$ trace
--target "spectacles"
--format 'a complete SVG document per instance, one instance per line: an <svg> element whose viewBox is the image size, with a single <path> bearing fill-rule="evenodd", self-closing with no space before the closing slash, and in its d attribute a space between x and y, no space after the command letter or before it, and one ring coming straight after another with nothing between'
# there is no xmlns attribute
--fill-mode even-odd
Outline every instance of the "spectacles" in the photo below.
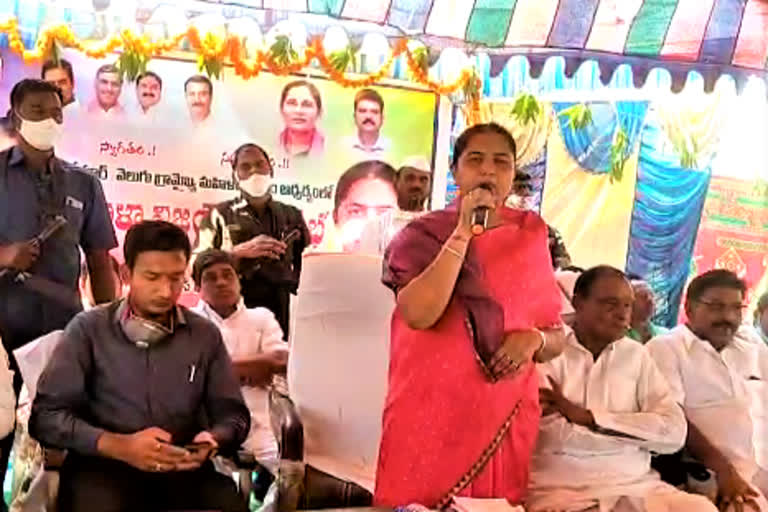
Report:
<svg viewBox="0 0 768 512"><path fill-rule="evenodd" d="M711 302L698 300L697 303L704 305L711 311L714 313L734 312L736 313L741 314L750 306L747 304L726 304L719 302Z"/></svg>

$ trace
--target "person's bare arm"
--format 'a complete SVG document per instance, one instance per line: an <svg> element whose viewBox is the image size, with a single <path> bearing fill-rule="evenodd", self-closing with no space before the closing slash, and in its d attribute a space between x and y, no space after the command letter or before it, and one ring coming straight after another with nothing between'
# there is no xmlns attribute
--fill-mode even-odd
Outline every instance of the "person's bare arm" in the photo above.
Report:
<svg viewBox="0 0 768 512"><path fill-rule="evenodd" d="M482 189L476 189L462 198L458 225L430 265L418 276L399 291L397 298L397 306L406 323L413 329L428 329L435 325L443 315L451 299L459 273L463 264L472 234L472 211L479 206L494 208L493 197L489 191Z"/></svg>
<svg viewBox="0 0 768 512"><path fill-rule="evenodd" d="M405 321L412 329L428 329L438 322L444 313L451 299L457 278L462 267L469 241L469 237L461 233L454 232L445 244L435 259L427 268L400 291L397 296L397 305Z"/></svg>
<svg viewBox="0 0 768 512"><path fill-rule="evenodd" d="M275 351L257 355L246 360L233 361L233 367L236 375L240 382L252 386L266 387L271 383L273 375L286 372L288 357L288 351Z"/></svg>
<svg viewBox="0 0 768 512"><path fill-rule="evenodd" d="M731 506L738 512L753 510L757 506L754 500L758 493L743 478L722 452L708 440L706 436L690 421L688 421L688 431L686 441L686 446L689 452L711 470L715 472L718 485L718 501L722 511ZM745 509L745 505L752 507Z"/></svg>
<svg viewBox="0 0 768 512"><path fill-rule="evenodd" d="M108 303L114 300L116 295L115 284L115 280L108 250L89 250L85 252L93 297L96 304Z"/></svg>
<svg viewBox="0 0 768 512"><path fill-rule="evenodd" d="M541 331L545 337L546 342L543 348L535 353L535 362L542 363L549 361L561 354L565 346L566 332L562 326L557 328L542 330Z"/></svg>

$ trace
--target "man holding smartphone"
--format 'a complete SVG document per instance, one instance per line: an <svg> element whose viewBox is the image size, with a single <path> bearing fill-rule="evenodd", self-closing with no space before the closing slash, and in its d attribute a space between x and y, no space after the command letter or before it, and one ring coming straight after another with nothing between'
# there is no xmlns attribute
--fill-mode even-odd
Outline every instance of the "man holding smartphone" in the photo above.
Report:
<svg viewBox="0 0 768 512"><path fill-rule="evenodd" d="M257 144L249 143L241 146L235 151L232 161L234 179L241 193L240 197L216 205L201 223L196 256L207 249L219 249L231 253L238 259L242 292L246 308L265 307L274 313L287 339L288 335L290 295L297 292L301 270L301 257L304 250L310 243L309 231L299 209L272 199L270 191L274 172L269 155Z"/></svg>
<svg viewBox="0 0 768 512"><path fill-rule="evenodd" d="M39 381L29 423L29 433L44 446L69 450L60 473L58 509L64 512L147 510L218 510L224 512L247 512L247 508L230 477L217 473L209 459L217 450L225 454L235 452L247 437L251 419L219 330L208 321L176 304L183 288L191 247L185 232L175 225L164 221L144 221L132 226L125 236L123 277L130 287L128 298L78 314L68 325Z"/></svg>

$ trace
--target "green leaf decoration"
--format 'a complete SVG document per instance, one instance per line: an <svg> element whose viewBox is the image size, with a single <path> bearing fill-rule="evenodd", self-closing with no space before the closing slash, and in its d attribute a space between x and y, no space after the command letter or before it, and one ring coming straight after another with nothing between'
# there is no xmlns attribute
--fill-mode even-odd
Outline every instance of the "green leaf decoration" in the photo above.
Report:
<svg viewBox="0 0 768 512"><path fill-rule="evenodd" d="M480 89L481 85L481 81L479 80L479 76L476 69L473 67L469 79L465 83L463 87L463 91L464 97L466 102L471 103L479 100L481 93Z"/></svg>
<svg viewBox="0 0 768 512"><path fill-rule="evenodd" d="M430 56L428 47L424 46L419 46L413 50L411 54L418 67L426 73L429 71L429 66Z"/></svg>
<svg viewBox="0 0 768 512"><path fill-rule="evenodd" d="M567 127L574 131L576 131L584 129L592 123L592 111L586 104L580 103L564 109L559 115L567 119Z"/></svg>
<svg viewBox="0 0 768 512"><path fill-rule="evenodd" d="M294 49L289 37L285 35L278 35L275 42L271 46L269 50L269 57L276 65L285 66L289 65L297 60L299 56L297 51Z"/></svg>
<svg viewBox="0 0 768 512"><path fill-rule="evenodd" d="M61 57L61 50L57 41L54 41L51 45L47 60L51 60L57 67L60 63Z"/></svg>
<svg viewBox="0 0 768 512"><path fill-rule="evenodd" d="M121 79L128 82L135 82L137 78L146 72L148 63L150 59L149 57L133 49L129 48L119 55L116 65L119 71Z"/></svg>
<svg viewBox="0 0 768 512"><path fill-rule="evenodd" d="M340 72L345 72L351 67L353 72L355 70L356 54L355 48L351 45L348 45L345 49L334 52L329 55L329 62L333 68Z"/></svg>
<svg viewBox="0 0 768 512"><path fill-rule="evenodd" d="M610 179L611 183L620 182L623 177L625 165L629 158L628 153L629 138L626 132L619 126L615 132L610 152L611 152L611 158Z"/></svg>
<svg viewBox="0 0 768 512"><path fill-rule="evenodd" d="M538 120L544 111L542 106L535 96L529 93L522 93L516 98L511 112L516 121L524 125L526 125L534 121Z"/></svg>

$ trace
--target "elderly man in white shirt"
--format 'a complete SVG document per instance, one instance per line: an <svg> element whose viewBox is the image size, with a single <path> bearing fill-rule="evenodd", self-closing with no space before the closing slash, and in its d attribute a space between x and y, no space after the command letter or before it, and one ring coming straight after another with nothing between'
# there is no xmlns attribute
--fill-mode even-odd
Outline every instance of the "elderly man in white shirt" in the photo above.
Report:
<svg viewBox="0 0 768 512"><path fill-rule="evenodd" d="M271 427L268 408L268 388L274 375L285 372L288 358L288 346L283 340L283 333L273 313L265 308L246 309L243 301L234 257L228 253L218 250L203 251L196 259L193 268L193 277L202 300L193 311L206 318L219 327L236 372L243 385L243 396L251 414L251 430L244 445L246 449L253 453L256 459L274 475L278 466L278 449Z"/></svg>
<svg viewBox="0 0 768 512"><path fill-rule="evenodd" d="M689 429L686 447L689 452L716 473L721 509L768 511L768 501L764 498L768 491L768 427L765 410L768 399L768 347L738 336L746 299L746 285L732 271L714 270L696 277L688 287L685 308L688 323L652 340L647 346L669 383L675 400L682 405L688 421Z"/></svg>
<svg viewBox="0 0 768 512"><path fill-rule="evenodd" d="M605 512L716 512L715 506L704 497L687 494L663 482L650 466L651 453L673 453L683 446L686 434L686 423L682 410L675 402L662 375L644 346L626 337L634 299L631 285L621 271L607 266L599 266L582 273L576 281L573 300L575 311L574 325L562 355L538 367L542 381L541 400L544 409L538 442L532 461L529 494L525 510L568 512L586 511Z"/></svg>

